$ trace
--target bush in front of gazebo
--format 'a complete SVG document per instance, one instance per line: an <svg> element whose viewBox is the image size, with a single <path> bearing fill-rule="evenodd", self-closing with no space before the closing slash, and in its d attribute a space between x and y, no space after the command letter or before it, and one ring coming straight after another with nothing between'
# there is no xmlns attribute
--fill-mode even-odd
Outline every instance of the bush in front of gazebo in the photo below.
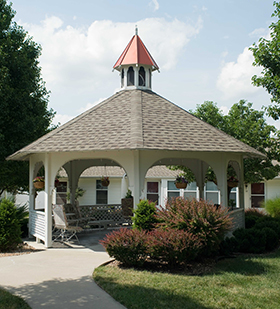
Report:
<svg viewBox="0 0 280 309"><path fill-rule="evenodd" d="M219 208L202 200L198 201L194 199L191 201L181 198L177 198L167 202L165 210L162 208L154 213L154 220L155 224L153 230L149 224L147 229L140 228L128 229L122 229L106 236L102 243L109 255L126 266L134 266L143 267L147 261L167 265L171 268L197 259L214 255L219 252L219 246L225 235L232 225L231 221L225 209ZM150 208L150 203L141 201L141 208L145 205ZM141 218L144 223L146 218ZM151 213L147 211L149 218ZM141 213L145 213L142 208Z"/></svg>

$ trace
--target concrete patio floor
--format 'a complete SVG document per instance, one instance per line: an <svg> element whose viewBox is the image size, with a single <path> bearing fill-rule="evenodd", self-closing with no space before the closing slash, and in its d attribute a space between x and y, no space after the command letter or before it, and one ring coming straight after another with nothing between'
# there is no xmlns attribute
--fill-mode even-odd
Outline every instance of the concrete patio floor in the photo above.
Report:
<svg viewBox="0 0 280 309"><path fill-rule="evenodd" d="M110 260L110 258L98 241L114 229L105 230L95 231L88 233L79 234L80 244L74 242L70 242L70 246L56 243L53 248L46 249L42 243L37 243L33 239L24 241L40 251L34 253L15 256L0 257L0 286L16 295L23 297L32 308L73 308L122 309L126 308L117 302L100 288L95 283L92 279L93 270L100 265Z"/></svg>

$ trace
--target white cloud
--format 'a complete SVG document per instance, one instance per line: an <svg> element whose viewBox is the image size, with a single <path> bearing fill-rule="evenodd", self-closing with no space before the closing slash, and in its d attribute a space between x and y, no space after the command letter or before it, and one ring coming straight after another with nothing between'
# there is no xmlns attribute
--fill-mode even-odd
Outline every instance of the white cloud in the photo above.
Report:
<svg viewBox="0 0 280 309"><path fill-rule="evenodd" d="M175 67L186 45L194 37L199 33L203 23L200 17L195 24L188 24L177 19L149 18L135 22L114 22L107 20L94 21L90 26L82 28L64 25L63 20L55 16L47 17L39 24L22 24L36 42L42 45L42 55L39 60L42 68L42 77L46 82L47 88L51 90L50 105L58 114L56 120L64 114L76 116L86 103L93 101L100 97L112 94L108 89L116 89L119 84L117 73L112 73L112 67L134 34L135 23L137 24L140 36L162 71L171 69Z"/></svg>
<svg viewBox="0 0 280 309"><path fill-rule="evenodd" d="M82 113L93 107L98 104L105 100L107 98L100 98L100 99L92 103L88 103L85 107L80 108L78 111L80 113Z"/></svg>
<svg viewBox="0 0 280 309"><path fill-rule="evenodd" d="M159 4L157 0L153 0L148 4L151 6L153 6L153 10L156 11L159 9Z"/></svg>
<svg viewBox="0 0 280 309"><path fill-rule="evenodd" d="M260 88L254 87L251 83L251 77L256 74L259 75L262 69L252 66L254 59L251 51L246 47L242 53L238 57L236 62L230 62L224 63L217 81L217 88L222 91L225 99L235 98L246 97L246 94L251 94L258 91Z"/></svg>
<svg viewBox="0 0 280 309"><path fill-rule="evenodd" d="M258 38L263 37L267 39L270 37L270 31L268 29L264 28L258 28L256 29L250 33L249 34L250 37L260 39Z"/></svg>
<svg viewBox="0 0 280 309"><path fill-rule="evenodd" d="M60 124L61 125L69 121L73 118L73 116L67 115L56 114L53 120L53 124L56 125Z"/></svg>
<svg viewBox="0 0 280 309"><path fill-rule="evenodd" d="M228 115L229 111L229 108L226 106L221 106L220 109L222 111L223 115Z"/></svg>

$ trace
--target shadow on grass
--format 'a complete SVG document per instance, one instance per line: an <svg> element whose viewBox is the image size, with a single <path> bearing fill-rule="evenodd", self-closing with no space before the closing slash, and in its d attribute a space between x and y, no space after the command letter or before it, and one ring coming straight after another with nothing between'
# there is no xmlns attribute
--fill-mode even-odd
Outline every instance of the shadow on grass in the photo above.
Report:
<svg viewBox="0 0 280 309"><path fill-rule="evenodd" d="M280 270L280 248L274 252L265 254L255 255L251 254L238 256L237 258L220 260L216 265L210 275L219 273L229 272L234 273L251 276L264 274L268 272ZM269 264L269 260L273 259L279 259L279 263L277 265L274 263Z"/></svg>
<svg viewBox="0 0 280 309"><path fill-rule="evenodd" d="M116 300L121 303L125 306L130 309L174 309L212 309L212 307L207 307L201 304L197 301L188 296L182 296L175 292L177 291L159 289L147 287L143 285L139 286L131 284L120 284L116 282L113 278L106 277L105 279L97 274L94 277L95 281Z"/></svg>
<svg viewBox="0 0 280 309"><path fill-rule="evenodd" d="M65 308L69 309L74 308L79 308L118 309L123 308L120 304L110 297L88 276L85 276L78 279L67 280L59 279L61 278L46 281L36 284L28 284L18 287L4 286L5 289L13 294L21 297L33 308Z"/></svg>

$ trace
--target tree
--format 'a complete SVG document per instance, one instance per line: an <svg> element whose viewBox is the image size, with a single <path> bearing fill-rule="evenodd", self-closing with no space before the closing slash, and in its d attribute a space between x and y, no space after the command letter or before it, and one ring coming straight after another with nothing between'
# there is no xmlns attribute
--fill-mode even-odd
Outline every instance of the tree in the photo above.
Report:
<svg viewBox="0 0 280 309"><path fill-rule="evenodd" d="M280 115L280 3L274 1L275 10L271 17L277 17L278 21L273 23L269 26L270 30L270 39L260 38L257 45L255 42L250 49L253 53L255 61L254 61L253 65L263 67L263 69L260 76L255 75L252 77L252 81L255 86L261 86L265 88L271 96L271 101L275 105L270 105L267 109L268 115L272 117L275 120L279 119Z"/></svg>
<svg viewBox="0 0 280 309"><path fill-rule="evenodd" d="M244 100L240 100L239 103L234 104L227 115L223 115L217 106L217 104L210 101L206 101L201 105L197 105L196 110L192 113L199 118L222 130L226 133L256 149L265 154L268 157L266 159L252 158L248 158L244 159L244 179L245 183L253 183L262 181L272 179L278 175L280 171L280 165L275 163L276 161L280 162L279 142L280 132L278 129L273 126L266 123L264 111L257 111L252 108L252 103L247 102ZM176 166L171 169L180 169L184 171L187 178L193 181L194 177L186 167L180 166ZM206 180L213 180L214 175L212 170L209 169L206 176ZM231 167L228 171L228 176L233 176L234 171Z"/></svg>
<svg viewBox="0 0 280 309"><path fill-rule="evenodd" d="M12 192L19 190L26 190L28 186L28 162L14 162L6 161L5 158L26 145L48 132L52 120L55 114L52 109L47 109L49 94L41 77L41 70L38 59L41 54L41 49L40 45L36 44L23 28L12 22L15 12L9 3L9 6L5 0L0 0L0 106L1 110L0 117L0 194L5 190Z"/></svg>

